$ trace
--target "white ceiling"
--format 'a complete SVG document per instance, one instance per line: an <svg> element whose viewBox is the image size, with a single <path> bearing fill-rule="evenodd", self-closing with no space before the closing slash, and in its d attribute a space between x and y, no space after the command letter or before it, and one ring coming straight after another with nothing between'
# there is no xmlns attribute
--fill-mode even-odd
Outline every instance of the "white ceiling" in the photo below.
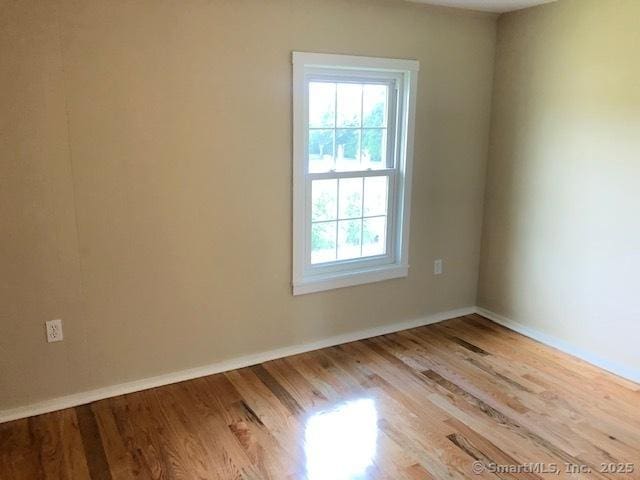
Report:
<svg viewBox="0 0 640 480"><path fill-rule="evenodd" d="M551 2L556 0L410 0L418 3L422 3L445 6L467 9L471 10L501 13L517 10L533 6Z"/></svg>

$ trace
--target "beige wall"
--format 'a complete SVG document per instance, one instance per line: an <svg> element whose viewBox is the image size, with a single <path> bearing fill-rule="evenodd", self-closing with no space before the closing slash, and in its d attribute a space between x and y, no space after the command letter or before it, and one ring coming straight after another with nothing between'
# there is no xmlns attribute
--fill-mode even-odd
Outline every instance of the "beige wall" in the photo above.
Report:
<svg viewBox="0 0 640 480"><path fill-rule="evenodd" d="M636 0L564 0L556 3L499 17L491 141L478 304L556 339L631 374L640 372L640 182L640 2Z"/></svg>
<svg viewBox="0 0 640 480"><path fill-rule="evenodd" d="M182 1L6 0L0 3L0 252L0 409L241 356L475 304L495 37L494 17L383 0L186 0ZM419 59L421 66L417 112L409 278L297 297L291 296L291 50L330 52ZM45 344L44 320L63 318L66 339L61 343ZM444 257L446 275L432 277L432 261Z"/></svg>

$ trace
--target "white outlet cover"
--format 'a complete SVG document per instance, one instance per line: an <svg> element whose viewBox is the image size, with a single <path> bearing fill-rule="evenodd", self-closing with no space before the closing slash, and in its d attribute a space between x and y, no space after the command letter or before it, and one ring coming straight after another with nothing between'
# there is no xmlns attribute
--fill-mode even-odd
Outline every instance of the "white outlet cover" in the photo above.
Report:
<svg viewBox="0 0 640 480"><path fill-rule="evenodd" d="M443 273L443 261L442 259L438 259L434 261L434 275L439 275Z"/></svg>
<svg viewBox="0 0 640 480"><path fill-rule="evenodd" d="M64 336L63 337L62 320L60 319L56 319L54 320L46 321L46 326L47 342L51 343L52 342L58 342L63 340Z"/></svg>

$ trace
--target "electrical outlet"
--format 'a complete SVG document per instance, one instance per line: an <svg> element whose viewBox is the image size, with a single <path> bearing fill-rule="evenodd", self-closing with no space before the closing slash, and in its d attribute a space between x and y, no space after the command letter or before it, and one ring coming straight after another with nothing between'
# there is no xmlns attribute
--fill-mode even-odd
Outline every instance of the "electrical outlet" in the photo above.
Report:
<svg viewBox="0 0 640 480"><path fill-rule="evenodd" d="M44 322L46 323L47 342L52 343L50 342L55 342L62 341L64 337L63 338L62 319L57 319Z"/></svg>
<svg viewBox="0 0 640 480"><path fill-rule="evenodd" d="M442 259L438 259L434 261L434 275L439 275L443 273L443 261Z"/></svg>

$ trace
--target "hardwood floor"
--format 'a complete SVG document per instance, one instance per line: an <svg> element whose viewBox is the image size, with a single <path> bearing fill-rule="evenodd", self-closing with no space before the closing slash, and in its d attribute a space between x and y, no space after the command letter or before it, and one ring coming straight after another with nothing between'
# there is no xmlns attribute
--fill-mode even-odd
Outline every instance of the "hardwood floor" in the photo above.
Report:
<svg viewBox="0 0 640 480"><path fill-rule="evenodd" d="M290 357L247 368L92 403L88 405L0 425L0 479L288 479L337 480L374 478L423 480L432 479L640 478L640 386L535 342L474 314L442 323ZM500 473L492 465L505 465Z"/></svg>

